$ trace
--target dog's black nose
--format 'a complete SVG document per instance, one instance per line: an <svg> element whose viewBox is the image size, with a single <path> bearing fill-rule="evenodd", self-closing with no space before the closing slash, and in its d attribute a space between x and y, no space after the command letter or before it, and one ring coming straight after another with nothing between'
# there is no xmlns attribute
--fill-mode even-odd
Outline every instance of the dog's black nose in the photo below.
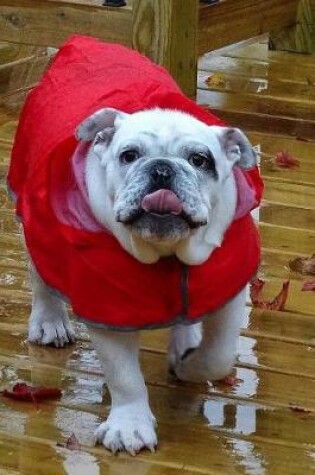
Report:
<svg viewBox="0 0 315 475"><path fill-rule="evenodd" d="M155 162L150 171L150 173L151 179L155 186L159 187L163 187L164 186L169 185L175 174L174 170L170 164L162 160Z"/></svg>

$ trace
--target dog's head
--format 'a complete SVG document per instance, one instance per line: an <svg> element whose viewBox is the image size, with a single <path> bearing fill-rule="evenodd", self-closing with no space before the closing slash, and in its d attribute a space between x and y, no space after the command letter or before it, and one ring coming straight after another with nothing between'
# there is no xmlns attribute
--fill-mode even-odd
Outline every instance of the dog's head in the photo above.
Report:
<svg viewBox="0 0 315 475"><path fill-rule="evenodd" d="M240 130L231 128L210 127L187 114L175 111L157 109L128 114L112 109L102 109L83 121L77 130L77 136L80 140L92 142L88 158L93 164L87 172L87 180L92 209L100 221L115 230L124 228L123 235L130 234L133 239L163 248L163 253L173 253L175 247L187 241L201 229L205 229L213 222L214 210L223 193L228 178L232 176L232 167L237 163L239 167L250 168L255 164L256 159L250 143ZM234 200L230 197L226 197L227 202ZM106 193L106 206L103 198Z"/></svg>

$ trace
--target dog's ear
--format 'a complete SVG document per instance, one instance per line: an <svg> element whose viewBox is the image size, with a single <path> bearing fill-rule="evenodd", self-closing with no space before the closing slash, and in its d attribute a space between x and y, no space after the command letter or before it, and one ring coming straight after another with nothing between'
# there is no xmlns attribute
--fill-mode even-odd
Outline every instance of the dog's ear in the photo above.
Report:
<svg viewBox="0 0 315 475"><path fill-rule="evenodd" d="M118 110L111 108L104 108L97 111L82 121L77 128L75 132L76 137L78 140L86 142L94 140L96 136L100 133L100 139L103 140L113 134L118 121L126 117L128 114Z"/></svg>
<svg viewBox="0 0 315 475"><path fill-rule="evenodd" d="M232 165L237 164L240 168L245 169L249 169L254 167L257 163L257 157L256 153L248 139L245 135L241 130L237 128L223 127L215 127L219 135L219 139L229 161L232 162Z"/></svg>

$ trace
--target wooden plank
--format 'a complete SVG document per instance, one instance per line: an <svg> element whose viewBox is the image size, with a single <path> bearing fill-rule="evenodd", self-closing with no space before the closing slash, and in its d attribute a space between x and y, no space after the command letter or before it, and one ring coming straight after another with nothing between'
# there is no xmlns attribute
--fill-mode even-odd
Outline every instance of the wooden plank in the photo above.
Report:
<svg viewBox="0 0 315 475"><path fill-rule="evenodd" d="M306 120L298 118L286 117L277 115L269 116L271 115L256 112L244 111L241 109L223 109L219 107L212 106L207 106L202 102L204 107L230 125L251 131L255 131L259 130L263 132L272 134L276 129L281 134L285 134L311 140L315 140L315 120Z"/></svg>
<svg viewBox="0 0 315 475"><path fill-rule="evenodd" d="M198 52L200 55L206 52L262 34L270 31L276 27L280 28L291 25L295 22L297 9L297 0L234 0L221 2L200 9L198 32Z"/></svg>
<svg viewBox="0 0 315 475"><path fill-rule="evenodd" d="M279 134L286 134L306 139L315 140L315 121L311 113L309 115L310 119L279 115L277 109L278 104L273 101L268 101L264 104L261 100L259 106L266 111L264 112L257 111L257 107L252 99L247 100L244 94L245 104L241 104L237 105L238 100L234 98L226 103L224 103L224 99L214 95L209 96L208 93L204 94L205 91L198 90L197 95L197 102L211 112L232 126L238 127L250 131L255 131L259 130L263 132L272 134L276 129Z"/></svg>
<svg viewBox="0 0 315 475"><path fill-rule="evenodd" d="M197 417L189 417L184 411L184 405L189 403L189 398L182 398L172 411L166 411L163 420L159 426L162 442L159 451L152 457L146 451L134 458L124 456L112 457L101 447L92 447L91 437L87 437L85 423L90 431L96 418L83 410L57 408L53 411L44 406L44 413L28 419L25 424L25 436L19 427L7 433L1 432L1 438L8 449L14 445L20 447L22 457L18 464L14 463L14 458L7 455L4 460L16 469L25 470L35 450L47 455L56 460L56 475L63 466L68 467L73 458L74 473L79 473L75 460L88 469L90 474L94 463L105 474L110 466L113 473L125 473L127 463L129 474L146 473L146 464L150 465L149 473L168 473L172 474L178 470L182 473L203 474L222 473L239 474L244 466L262 468L268 460L268 466L277 467L283 472L273 471L273 473L281 473L296 474L297 467L302 469L310 466L305 446L312 450L312 444L303 446L290 441L277 440L276 437L252 436L247 434L257 427L247 422L244 409L248 409L248 416L257 413L258 431L263 433L264 427L260 427L260 422L264 409L253 405L249 408L237 407L233 404L218 400L209 401L206 409L211 415L211 410L218 415L217 421L210 419L213 425L209 428L204 424L194 422ZM70 430L63 425L70 420L77 420L76 426L79 440L84 442L80 453L57 449L55 440L63 440ZM175 425L172 415L176 410L183 421ZM280 418L276 418L270 422L275 434L280 434L275 425ZM162 394L160 390L161 402L173 396L171 392ZM58 417L58 427L52 435L53 417ZM201 401L195 397L194 414L196 414ZM295 457L291 464L287 462L290 451ZM302 421L300 432L308 425ZM235 434L243 427L244 434ZM44 419L45 415L48 420L46 430ZM221 422L225 426L225 430L219 426ZM45 459L39 458L45 466ZM172 419L165 421L168 415ZM200 450L200 457L195 456ZM14 420L18 421L19 413ZM283 421L280 428L285 427ZM159 468L163 472L156 472ZM218 425L214 426L215 421Z"/></svg>
<svg viewBox="0 0 315 475"><path fill-rule="evenodd" d="M253 114L257 113L272 116L273 115L297 119L299 117L303 117L304 120L313 121L314 119L315 107L315 100L302 100L298 98L292 98L290 99L266 95L252 94L239 94L227 93L219 91L203 90L198 90L198 94L197 99L199 103L204 105L207 104L215 109L228 110L234 110L242 107L243 111L251 112Z"/></svg>
<svg viewBox="0 0 315 475"><path fill-rule="evenodd" d="M237 367L236 374L240 379L239 383L230 387L218 384L209 391L206 384L185 384L166 378L167 370L167 360L161 352L149 351L142 351L141 358L147 382L151 388L157 387L173 389L181 393L209 394L213 396L240 398L244 402L250 401L280 408L285 408L293 404L301 405L315 409L314 388L315 381L312 375L312 352L303 354L302 361L307 360L309 364L309 376L303 373L303 366L297 364L302 360L296 359L293 371L290 365L293 360L293 356L285 363L287 352L282 353L283 363L277 363L277 358L273 358L274 363L268 367L254 362ZM63 400L63 404L71 404L76 406L83 403L91 403L99 401L98 393L91 393L90 388L91 384L101 387L98 381L101 377L102 371L94 352L88 342L80 342L77 347L70 347L64 350L31 346L21 345L21 335L16 331L2 336L0 356L0 364L12 368L8 373L5 372L1 384L2 389L9 382L7 378L21 378L27 381L32 380L34 384L53 386L60 386L66 389ZM261 352L264 347L264 339L257 344L257 351L253 355L260 363ZM151 340L155 332L149 332ZM303 347L296 345L299 352ZM77 387L76 391L72 391L72 387ZM256 346L251 345L254 351Z"/></svg>
<svg viewBox="0 0 315 475"><path fill-rule="evenodd" d="M273 153L273 152L285 149L289 150L295 157L299 158L302 162L302 167L304 164L309 167L312 162L312 153L315 142L308 140L304 140L303 137L285 136L277 133L279 131L275 131L271 134L266 134L263 132L258 131L249 133L249 135L253 142L263 144L264 147L267 153Z"/></svg>
<svg viewBox="0 0 315 475"><path fill-rule="evenodd" d="M0 108L0 129L1 133L4 129L5 132L5 135L7 135L7 129L8 125L6 124L10 124L9 128L11 131L12 133L12 123L17 124L16 120L17 118L16 114L13 114L7 111L2 108ZM2 159L2 158L0 154L0 159Z"/></svg>
<svg viewBox="0 0 315 475"><path fill-rule="evenodd" d="M248 318L248 328L244 329L238 343L238 356L236 366L241 367L253 368L298 376L299 375L308 378L314 378L315 374L313 362L313 356L315 353L315 324L310 316L303 316L283 312L279 315L274 311L269 311L258 309L252 309ZM144 332L142 335L142 347L148 351L155 351L164 355L167 351L169 338L169 334L168 330L159 330L155 332ZM291 324L291 320L296 329L300 330L299 338L291 333L283 335L282 329ZM308 335L302 328L302 322L309 331ZM301 361L306 363L301 368ZM266 326L264 326L264 319L266 319Z"/></svg>
<svg viewBox="0 0 315 475"><path fill-rule="evenodd" d="M267 199L271 201L282 202L285 200L289 206L298 206L308 208L315 202L315 186L308 186L295 183L279 182L275 187L275 183L269 180L265 180L265 186L264 195Z"/></svg>
<svg viewBox="0 0 315 475"><path fill-rule="evenodd" d="M189 462L184 463L184 448L182 444L184 434L190 431L189 420L184 424L171 428L170 424L164 423L160 425L161 436L167 440L162 446L163 454L157 452L153 457L144 452L134 458L122 455L112 457L101 447L93 448L90 439L83 446L80 453L56 447L56 439L63 440L65 436L59 429L54 438L38 437L37 432L43 427L40 418L35 417L33 424L27 419L26 434L21 431L1 432L2 447L1 452L1 464L5 469L5 475L24 475L28 473L41 473L40 467L44 468L44 473L55 475L70 473L81 474L82 467L89 474L99 473L104 474L111 473L124 475L127 467L130 475L148 474L157 475L164 474L175 475L179 473L195 475L200 474L228 473L232 475L242 473L248 469L248 473L264 473L265 466L276 475L289 474L287 475L308 474L311 463L311 447L303 447L292 444L274 443L267 438L257 438L252 442L241 436L231 437L228 429L218 442L218 432L214 429L209 429L203 425L193 430L189 441L191 445L187 455L191 456ZM219 411L220 416L223 408L222 421L228 426L237 428L236 415L239 420L238 427L246 426L246 433L253 426L246 423L246 415L243 410L223 403ZM64 411L62 415L78 420L78 432L83 423L89 417L82 411ZM259 414L263 414L263 409L258 407L248 413L256 411L260 422ZM196 455L200 449L202 456L202 462L198 464ZM42 432L49 435L51 424ZM171 458L171 454L174 449L176 458L174 462ZM54 414L47 411L50 422ZM17 446L20 452L20 457L15 456ZM271 420L276 435L279 431ZM219 405L219 400L214 407L215 410ZM288 428L287 433L293 432ZM39 471L35 471L38 466Z"/></svg>
<svg viewBox="0 0 315 475"><path fill-rule="evenodd" d="M260 271L263 277L264 273L270 278L292 279L301 283L307 278L307 276L297 272L291 271L289 263L297 257L311 257L307 254L303 253L291 252L286 250L282 250L271 248L262 247L262 258L260 266Z"/></svg>
<svg viewBox="0 0 315 475"><path fill-rule="evenodd" d="M303 315L299 313L269 310L247 307L248 316L244 323L244 327L241 334L250 338L261 338L311 347L315 347L315 319L308 315ZM12 297L4 301L4 299L0 300L1 319L0 326L0 331L9 333L23 341L27 333L27 323L30 312L30 302L19 303ZM142 348L148 350L158 352L165 354L168 344L169 334L168 330L161 330L152 332L146 332L142 334ZM79 341L87 341L88 339L85 326L78 322L73 316L72 320L76 330L76 334Z"/></svg>
<svg viewBox="0 0 315 475"><path fill-rule="evenodd" d="M291 101L293 97L297 100L315 100L315 94L314 88L311 83L306 80L306 77L300 81L293 82L283 80L283 73L278 79L273 75L272 83L267 77L257 76L249 76L240 72L240 74L233 74L217 71L207 71L199 70L197 83L198 89L226 92L237 94L242 93L256 94L262 96L272 96L284 99L287 98ZM315 78L315 69L314 76Z"/></svg>
<svg viewBox="0 0 315 475"><path fill-rule="evenodd" d="M244 330L243 334L263 334L267 338L281 339L283 341L287 341L299 343L306 345L314 345L315 341L315 320L312 316L302 315L299 313L274 311L255 308L251 310L248 320L248 325L246 330Z"/></svg>
<svg viewBox="0 0 315 475"><path fill-rule="evenodd" d="M314 112L307 117L302 111L296 117L295 101L306 105L309 99L313 100L313 89L312 84L315 77L314 61L308 56L295 56L292 62L292 54L268 51L266 43L262 43L238 48L227 48L218 55L210 53L202 57L198 66L211 74L222 73L222 86L212 87L212 95L206 99L207 94L202 91L198 93L198 101L203 103L208 101L208 108L232 125L238 126L250 130L260 130L273 134L275 130L280 134L289 134L304 138L315 139L315 131ZM240 106L236 106L237 98L243 94L245 103ZM287 107L283 108L278 100L287 102ZM222 93L213 100L215 92ZM251 99L245 98L249 92ZM309 102L310 111L314 108ZM206 84L199 84L203 89ZM265 102L261 108L261 101ZM229 93L224 96L225 90ZM291 108L292 115L288 109Z"/></svg>
<svg viewBox="0 0 315 475"><path fill-rule="evenodd" d="M235 376L240 380L238 384L229 388L218 385L211 390L210 394L214 396L221 396L234 397L244 401L250 400L257 403L271 405L275 407L287 407L294 403L315 410L315 380L311 378L305 378L279 372L269 371L262 369L254 368L236 367ZM150 385L165 387L165 373L167 369L167 364L161 359L160 355L156 355L151 353L142 353L142 363L146 378ZM205 384L194 385L202 393L210 393ZM178 382L171 385L180 386L191 387L191 385Z"/></svg>
<svg viewBox="0 0 315 475"><path fill-rule="evenodd" d="M0 164L4 164L6 159L7 152L11 152L13 140L14 135L17 127L16 114L13 115L10 111L6 111L5 118L1 112L2 107L0 110ZM1 181L0 184L1 186Z"/></svg>
<svg viewBox="0 0 315 475"><path fill-rule="evenodd" d="M20 46L16 45L13 46L5 42L1 42L3 43L0 43L0 65L11 61L15 59L15 58L18 53L19 47Z"/></svg>
<svg viewBox="0 0 315 475"><path fill-rule="evenodd" d="M289 206L284 203L277 203L264 201L263 205L261 208L259 217L260 221L279 226L308 229L315 231L315 208L310 208L306 209L303 207L297 207ZM5 228L11 224L6 221L3 225L5 230Z"/></svg>
<svg viewBox="0 0 315 475"><path fill-rule="evenodd" d="M260 232L263 246L266 248L281 250L299 254L300 253L311 255L315 248L315 232L305 229L300 229L285 227L286 226L280 227L265 223L260 223Z"/></svg>
<svg viewBox="0 0 315 475"><path fill-rule="evenodd" d="M284 374L297 375L298 374L314 379L315 375L314 365L315 347L310 347L299 344L288 342L284 342L278 339L269 339L257 332L255 335L241 336L239 343L239 352L237 364L244 363L245 367L258 368L270 368L271 371L277 370ZM300 364L303 360L303 365Z"/></svg>
<svg viewBox="0 0 315 475"><path fill-rule="evenodd" d="M257 40L249 45L248 42L244 42L233 47L225 48L222 55L237 58L244 58L251 59L255 62L260 60L263 61L265 60L269 62L282 63L282 62L286 65L292 64L292 58L296 62L304 66L314 66L314 60L312 56L306 54L295 56L291 52L281 51L281 52L268 49L268 45L269 36L265 35L264 37L259 37L262 41ZM289 75L290 80L294 80L293 76ZM216 54L213 51L212 55Z"/></svg>
<svg viewBox="0 0 315 475"><path fill-rule="evenodd" d="M314 292L302 292L302 282L297 280L291 279L288 298L285 305L285 311L290 313L313 316L314 312ZM264 276L266 281L263 294L264 299L269 300L273 300L278 294L282 288L283 283L286 279L288 273L284 273L284 278Z"/></svg>
<svg viewBox="0 0 315 475"><path fill-rule="evenodd" d="M14 43L0 42L0 63L1 69L7 64L18 60L23 58L32 56L35 51L39 49L33 46L25 45L18 43Z"/></svg>
<svg viewBox="0 0 315 475"><path fill-rule="evenodd" d="M6 267L0 267L0 288L4 288L12 290L29 290L29 286L28 275L25 270L19 269L13 269L11 270Z"/></svg>
<svg viewBox="0 0 315 475"><path fill-rule="evenodd" d="M13 62L0 67L0 74L5 73L5 80L1 80L0 101L0 105L11 111L18 111L23 105L28 92L36 85L40 77L46 68L54 54L41 48L36 48L37 50L33 56L22 58Z"/></svg>
<svg viewBox="0 0 315 475"><path fill-rule="evenodd" d="M197 475L201 473L208 474L214 473L210 468L206 471L196 471L191 468L180 467L175 463L163 464L150 459L148 454L136 457L121 456L113 457L103 448L93 448L93 442L90 438L87 445L81 447L80 451L70 451L66 448L58 447L57 443L64 444L66 433L55 432L55 439L49 439L39 436L37 430L39 426L28 421L26 435L1 431L0 460L0 475L24 475L28 474L41 475L64 475L68 474L85 475L98 475L103 474L124 475L128 469L128 475L143 475L147 474L154 475ZM85 414L78 411L72 415L82 418ZM18 448L19 454L17 458L16 452ZM82 438L77 434L78 439ZM49 431L49 425L46 430Z"/></svg>
<svg viewBox="0 0 315 475"><path fill-rule="evenodd" d="M314 379L314 372L313 357L315 353L315 341L306 341L303 345L302 341L285 341L279 337L269 338L263 331L245 331L239 340L238 345L237 371L243 371L247 369L271 372L277 374L310 379ZM0 354L4 357L11 357L11 355L17 355L32 365L32 353L35 356L45 352L33 348L29 349L27 345L21 346L21 341L27 337L26 325L11 324L4 322L0 327ZM95 366L85 366L92 354L90 343L83 341L79 338L80 331L78 337L78 349L72 359L73 348L68 348L63 355L58 349L47 354L47 360L43 357L39 360L44 364L54 366L66 362L68 368L77 371L101 372L99 362L95 362ZM142 332L142 339L143 359L147 359L146 353L160 355L164 365L169 336L168 330L150 332ZM80 364L80 357L77 364L78 352L82 353L82 361L86 362L81 368ZM313 340L315 338L314 326L310 327ZM301 368L301 361L304 362ZM155 385L152 379L151 384Z"/></svg>
<svg viewBox="0 0 315 475"><path fill-rule="evenodd" d="M150 394L154 409L159 418L162 437L165 441L154 458L157 464L167 463L171 464L172 451L178 456L172 459L182 463L186 462L185 466L202 473L206 467L212 467L211 461L192 456L192 449L203 454L205 445L210 443L211 439L220 435L251 441L256 444L267 444L273 447L299 449L307 444L312 446L312 434L311 430L305 432L306 427L312 426L312 416L305 418L295 418L293 413L286 409L276 411L249 401L238 401L229 397L221 398L215 395L211 395L205 400L204 409L204 414L210 423L210 431L199 413L204 397L201 393L192 388L170 386L165 388L150 388ZM33 419L33 424L26 421L25 430L30 439L39 435L44 442L49 440L53 442L61 436L61 431L67 433L69 429L63 425L73 423L78 429L83 422L85 427L80 432L83 451L91 449L97 455L103 455L109 457L108 453L100 448L92 449L92 431L97 423L96 417L101 409L96 405L98 394L91 394L90 383L100 386L101 378L95 378L90 381L83 376L80 382L80 390L81 394L90 392L90 398L85 401L81 400L79 392L70 398L72 384L65 386L66 394L61 403L53 404L41 404L41 409ZM23 432L23 426L19 429L18 420L23 417L23 406L19 403L12 403L8 409L12 406L16 408L13 418L6 423L9 435L13 431L9 429L15 427L14 436L18 438ZM287 430L294 419L296 419L296 431ZM59 415L57 425L53 431L53 418ZM250 418L254 416L255 423L251 425ZM188 451L191 460L189 464L188 454L180 453ZM80 422L76 423L80 411L81 413ZM180 430L182 434L182 438L175 433ZM172 446L177 439L177 448ZM196 441L194 438L199 431L199 436ZM218 458L223 455L219 449ZM106 413L103 408L102 418ZM189 450L188 444L193 445ZM63 421L61 415L65 417Z"/></svg>
<svg viewBox="0 0 315 475"><path fill-rule="evenodd" d="M201 71L208 71L210 72L217 71L234 75L240 75L247 78L254 77L259 77L263 78L267 77L269 62L265 59L255 59L255 60L244 58L236 58L224 55L215 55L212 53L201 56L198 62L198 69Z"/></svg>
<svg viewBox="0 0 315 475"><path fill-rule="evenodd" d="M286 409L293 405L297 405L315 411L315 378L302 374L304 363L300 362L300 371L296 373L292 371L273 367L267 367L248 364L237 365L235 369L235 376L239 380L234 386L228 386L218 383L211 387L207 384L194 384L179 382L167 376L167 361L161 354L150 351L142 351L140 356L142 366L147 384L154 392L156 388L167 388L184 395L188 393L232 398L244 402L250 401L280 409ZM63 404L99 404L100 396L95 391L91 391L91 385L101 388L102 372L99 361L95 357L95 353L86 342L80 342L74 354L74 346L62 350L39 347L30 347L28 355L23 355L19 349L17 354L13 353L13 346L10 355L7 348L0 351L0 366L9 368L0 382L0 389L17 380L31 381L35 384L66 389L63 399ZM160 407L158 398L151 403ZM169 403L165 402L165 407L169 407ZM20 337L18 343L21 348ZM313 352L308 358L312 358Z"/></svg>
<svg viewBox="0 0 315 475"><path fill-rule="evenodd" d="M197 57L196 48L197 28L198 0L185 0L185 2L178 0L133 0L133 47L150 58L155 62L167 68L179 85L188 96L195 96L196 91Z"/></svg>
<svg viewBox="0 0 315 475"><path fill-rule="evenodd" d="M92 4L58 0L47 0L43 1L33 0L0 0L0 40L31 45L50 46L58 46L74 33L89 35L111 42L118 42L127 46L131 46L132 10L128 7L114 9Z"/></svg>
<svg viewBox="0 0 315 475"><path fill-rule="evenodd" d="M270 48L274 50L284 50L305 53L315 53L315 0L299 0L299 3L296 20L296 24L282 29L275 28L270 37Z"/></svg>
<svg viewBox="0 0 315 475"><path fill-rule="evenodd" d="M290 73L286 74L286 79L294 82L299 71L299 67L304 66L306 74L314 70L315 67L312 55L297 55L292 57L292 53L283 51L282 52L268 50L268 45L264 42L261 43L247 44L249 42L240 42L237 46L227 47L217 51L209 52L201 56L198 63L199 68L207 70L208 69L207 64L214 64L225 60L230 62L231 72L234 64L238 65L246 64L253 67L259 64L267 66L270 65L278 65L279 71L281 71L281 64L283 69L294 72L294 74Z"/></svg>
<svg viewBox="0 0 315 475"><path fill-rule="evenodd" d="M20 231L18 223L14 216L12 211L2 211L0 217L0 232L7 233L16 233L14 234L20 233Z"/></svg>
<svg viewBox="0 0 315 475"><path fill-rule="evenodd" d="M278 335L263 332L260 327L256 331L252 330L244 330L239 340L237 361L235 365L239 370L246 368L277 373L284 375L297 376L313 379L315 375L314 370L313 357L315 353L315 336L314 325L309 326L311 338L306 342L292 338L287 341ZM159 331L159 333L152 335L148 332L142 336L142 345L145 350L151 352L155 349L160 355L163 348L163 353L165 353L168 345L168 331ZM311 317L306 317L311 325ZM303 361L303 367L301 367L301 361Z"/></svg>

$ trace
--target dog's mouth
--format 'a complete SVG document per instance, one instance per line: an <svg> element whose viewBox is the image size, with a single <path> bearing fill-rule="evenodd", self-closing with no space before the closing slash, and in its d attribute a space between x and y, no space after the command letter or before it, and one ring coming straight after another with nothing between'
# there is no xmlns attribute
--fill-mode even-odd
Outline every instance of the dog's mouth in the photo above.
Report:
<svg viewBox="0 0 315 475"><path fill-rule="evenodd" d="M183 209L183 204L176 194L172 191L168 189L160 189L143 196L140 207L131 214L124 220L124 224L128 225L132 225L142 218L146 217L165 223L166 221L170 223L172 222L184 221L191 229L195 229L206 224L206 222L193 220Z"/></svg>

